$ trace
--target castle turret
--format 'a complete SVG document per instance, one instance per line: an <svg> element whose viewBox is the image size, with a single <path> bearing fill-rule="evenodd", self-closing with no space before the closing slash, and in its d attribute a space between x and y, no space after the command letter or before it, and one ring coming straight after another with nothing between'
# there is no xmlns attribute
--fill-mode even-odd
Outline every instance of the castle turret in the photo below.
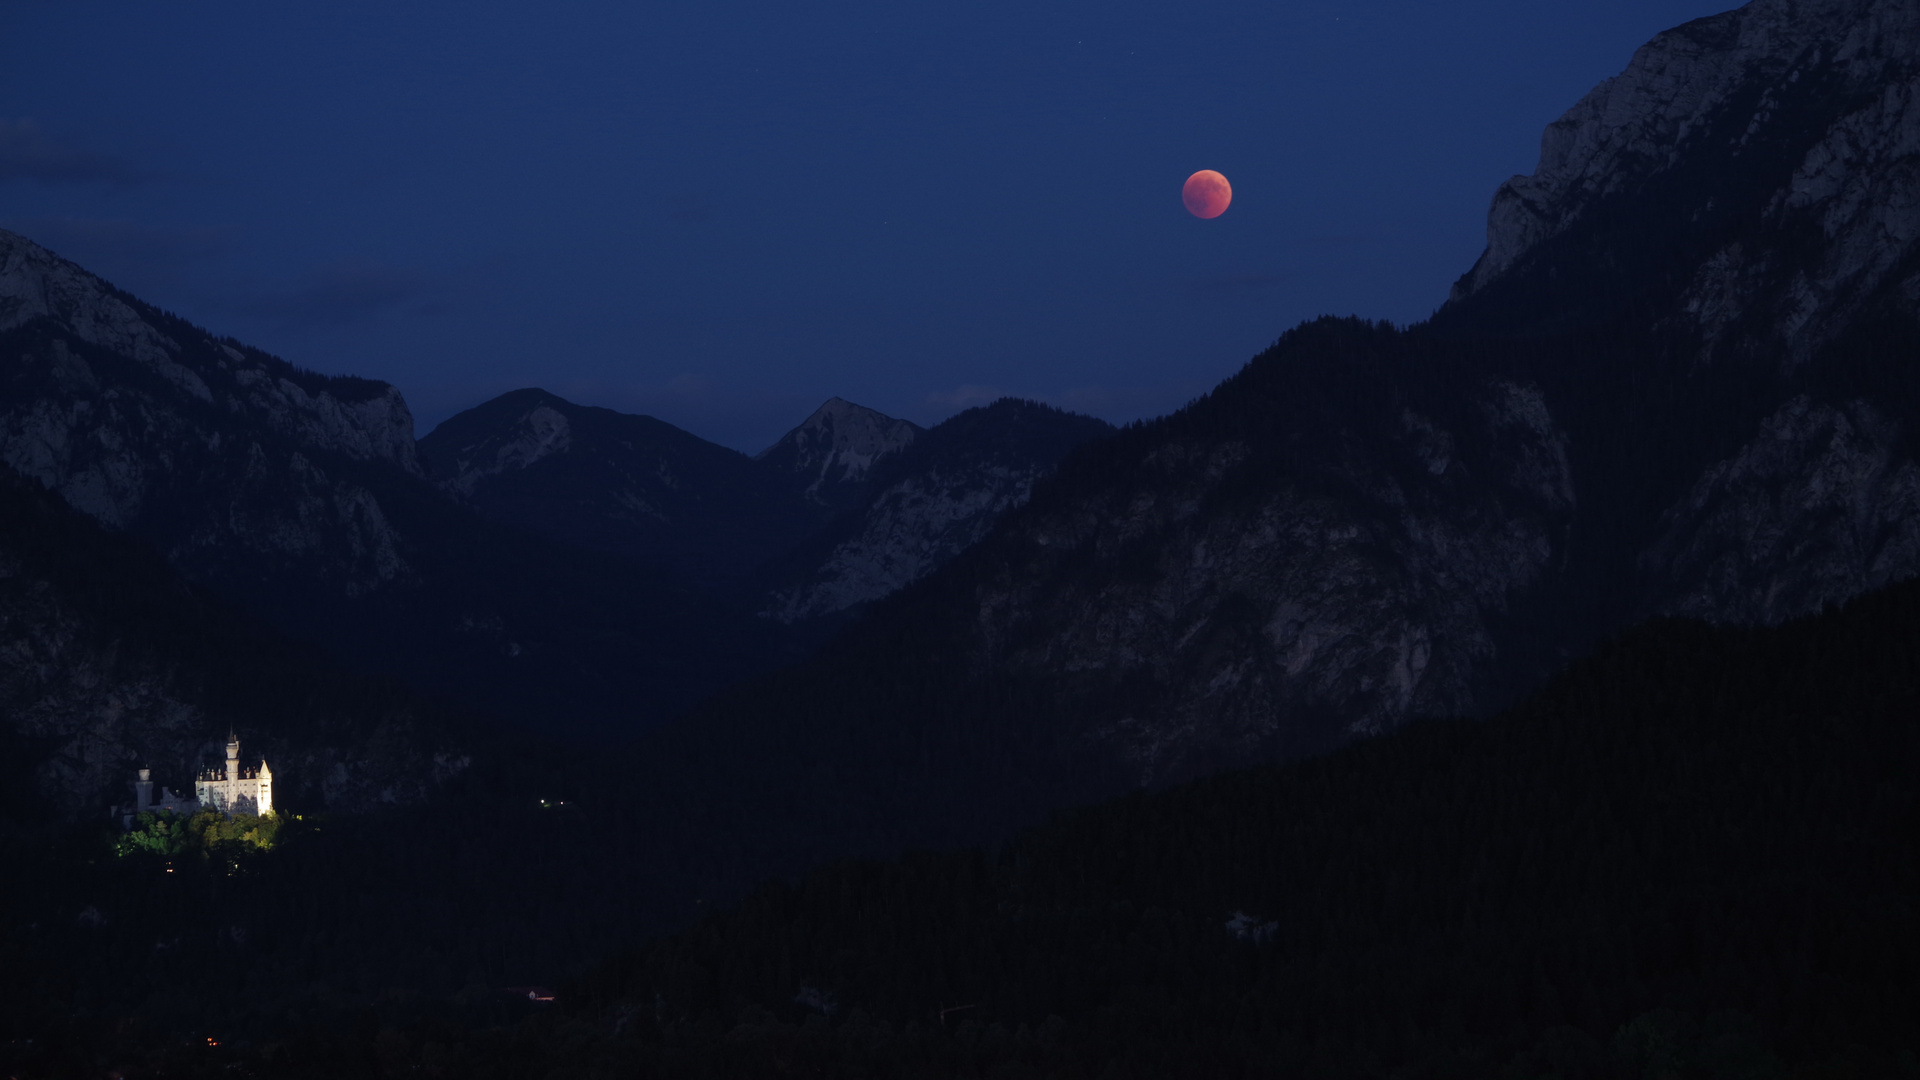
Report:
<svg viewBox="0 0 1920 1080"><path fill-rule="evenodd" d="M137 773L138 778L134 784L136 791L136 813L147 812L153 806L152 793L153 785L150 768L140 768Z"/></svg>
<svg viewBox="0 0 1920 1080"><path fill-rule="evenodd" d="M256 803L255 812L261 815L265 815L272 812L272 773L267 763L263 757L257 774Z"/></svg>
<svg viewBox="0 0 1920 1080"><path fill-rule="evenodd" d="M226 748L226 764L225 779L229 781L236 781L240 778L239 761L240 743L236 734L231 733Z"/></svg>

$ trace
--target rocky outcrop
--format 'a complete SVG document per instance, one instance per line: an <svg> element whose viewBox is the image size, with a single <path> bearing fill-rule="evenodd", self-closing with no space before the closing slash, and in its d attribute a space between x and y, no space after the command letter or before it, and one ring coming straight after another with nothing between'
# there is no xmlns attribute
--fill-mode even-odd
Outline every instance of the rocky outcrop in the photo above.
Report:
<svg viewBox="0 0 1920 1080"><path fill-rule="evenodd" d="M1920 122L1912 108L1920 67L1920 10L1871 0L1757 0L1743 7L1668 30L1638 50L1623 73L1604 82L1546 129L1536 172L1507 180L1493 197L1485 255L1453 288L1453 301L1466 300L1507 274L1528 272L1529 255L1592 218L1609 199L1644 200L1665 178L1683 180L1687 221L1715 223L1746 201L1775 227L1794 216L1817 228L1823 252L1770 265L1750 235L1730 237L1703 260L1685 291L1682 308L1711 337L1731 326L1766 296L1759 280L1792 293L1794 302L1768 317L1803 356L1823 340L1816 330L1845 316L1845 302L1876 291L1913 250Z"/></svg>
<svg viewBox="0 0 1920 1080"><path fill-rule="evenodd" d="M503 432L490 432L479 438L459 439L464 413L435 430L441 437L427 454L448 459L437 471L437 479L462 496L472 497L476 490L491 479L533 466L544 459L571 450L573 439L572 425L567 415L572 403L546 400L551 396L537 390L516 392L529 399ZM645 515L653 512L643 499L632 499L636 510ZM434 438L431 433L422 443Z"/></svg>
<svg viewBox="0 0 1920 1080"><path fill-rule="evenodd" d="M769 468L798 478L808 499L824 507L843 508L866 494L866 482L877 465L912 444L921 431L918 426L835 397L820 406L808 419L754 458Z"/></svg>
<svg viewBox="0 0 1920 1080"><path fill-rule="evenodd" d="M331 378L302 370L231 340L216 338L122 293L90 273L18 235L0 229L0 335L42 322L68 335L66 340L95 346L117 357L133 359L183 396L283 432L306 447L359 460L379 460L418 476L411 415L399 392L389 384L358 378ZM101 387L84 359L68 351L47 358L59 371L59 383L68 391L99 393Z"/></svg>
<svg viewBox="0 0 1920 1080"><path fill-rule="evenodd" d="M979 540L1003 512L1026 501L1038 471L990 467L965 473L936 469L890 484L859 512L854 534L833 545L805 582L776 589L761 613L785 624L841 613L886 596L916 580Z"/></svg>
<svg viewBox="0 0 1920 1080"><path fill-rule="evenodd" d="M1637 445L1596 456L1583 486L1618 503L1608 543L1636 545L1635 558L1614 568L1637 574L1636 601L1613 612L1615 622L1667 612L1735 623L1767 623L1808 613L1920 570L1913 534L1911 434L1920 417L1913 381L1899 375L1920 335L1920 8L1865 0L1760 0L1661 34L1546 131L1536 173L1507 181L1493 199L1486 251L1434 322L1442 329L1550 335L1573 330L1605 345L1593 360L1606 374L1546 373L1547 390L1590 447L1608 444L1612 431L1638 428ZM1645 492L1668 492L1650 516L1634 505ZM1659 392L1598 401L1633 384ZM1640 420L1670 406L1659 427Z"/></svg>
<svg viewBox="0 0 1920 1080"><path fill-rule="evenodd" d="M1087 739L1129 762L1143 781L1156 782L1250 760L1305 753L1393 727L1407 717L1473 711L1513 600L1549 576L1574 514L1575 491L1564 440L1537 386L1496 378L1427 383L1416 367L1434 363L1418 339L1387 328L1330 321L1298 329L1205 402L1117 441L1110 461L1096 451L1068 463L1059 483L1008 519L967 567L973 662L985 671L1005 667L1053 687ZM1403 391L1354 396L1349 384L1402 385Z"/></svg>
<svg viewBox="0 0 1920 1080"><path fill-rule="evenodd" d="M318 376L193 327L119 293L93 275L12 233L0 232L0 445L0 461L56 490L73 505L104 523L141 532L197 576L217 583L226 573L258 577L262 566L298 566L315 581L348 595L364 595L410 577L401 542L359 469L387 470L403 478L419 477L410 413L396 389L383 383ZM219 507L221 511L184 521L179 512L183 500Z"/></svg>
<svg viewBox="0 0 1920 1080"><path fill-rule="evenodd" d="M1112 433L1109 424L1030 402L1009 398L962 413L925 432L871 471L874 495L788 561L788 581L771 589L762 613L786 624L839 614L880 599L921 578L979 541L1005 512L1026 502L1033 488L1072 448Z"/></svg>
<svg viewBox="0 0 1920 1080"><path fill-rule="evenodd" d="M1731 458L1709 465L1683 501L1667 512L1664 533L1643 556L1644 567L1664 580L1662 609L1665 613L1747 625L1775 624L1920 571L1920 472L1899 426L1865 400L1838 406L1818 404L1801 395L1766 420L1758 437Z"/></svg>

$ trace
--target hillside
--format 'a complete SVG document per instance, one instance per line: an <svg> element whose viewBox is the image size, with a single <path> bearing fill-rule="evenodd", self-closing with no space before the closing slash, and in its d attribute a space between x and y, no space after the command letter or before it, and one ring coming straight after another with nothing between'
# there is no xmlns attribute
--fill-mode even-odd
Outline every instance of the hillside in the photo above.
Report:
<svg viewBox="0 0 1920 1080"><path fill-rule="evenodd" d="M1607 1076L1608 1058L1677 1054L1687 1075L1767 1075L1713 1070L1715 1054L1801 1062L1915 1050L1909 1019L1920 1006L1920 943L1912 916L1920 888L1920 583L1908 582L1824 615L1757 632L1662 620L1613 640L1526 702L1493 720L1421 723L1312 763L1236 773L1067 815L999 851L841 865L759 892L738 909L614 964L576 989L579 1010L605 1018L639 1012L628 1044L603 1048L690 1075L781 1060L844 1073L883 1067L906 1075L1022 1069L1045 1075L1247 1075L1272 1070L1378 1075L1401 1069ZM820 1025L809 1002L833 1002ZM938 1010L967 1004L941 1027ZM699 1032L733 1029L725 1043Z"/></svg>
<svg viewBox="0 0 1920 1080"><path fill-rule="evenodd" d="M1515 700L1610 634L1659 614L1758 627L1798 616L1920 572L1920 381L1910 360L1920 334L1911 270L1915 240L1894 220L1920 189L1905 152L1914 122L1913 12L1854 0L1807 4L1762 0L1663 34L1547 132L1537 174L1510 182L1494 203L1488 255L1434 320L1406 328L1331 318L1299 326L1191 406L1080 449L956 561L884 603L811 664L717 696L658 743L774 813L790 848L864 850L982 836L1039 808L1248 763L1305 756L1424 717L1487 713ZM1805 322L1779 297L1706 322L1705 288L1747 304L1746 285L1721 273L1733 250L1767 252L1755 295L1805 279ZM727 806L743 833L755 815Z"/></svg>
<svg viewBox="0 0 1920 1080"><path fill-rule="evenodd" d="M607 1075L1090 1076L1897 1076L1911 1073L1920 952L1913 914L1920 892L1920 583L1909 582L1779 628L1748 630L1660 620L1621 636L1498 718L1416 724L1314 761L1231 773L1066 814L1002 847L835 864L758 890L736 907L621 956L568 984L548 1010L516 1013L471 992L434 1007L392 994L362 1022L296 1025L267 1040L193 1051L133 1027L80 1022L61 1039L11 1048L7 1068L43 1068L84 1044L126 1065L163 1062L183 1076L244 1067L254 1075L302 1077L421 1067L483 1077ZM298 926L284 926L259 963L302 954ZM201 1025L223 1042L235 1026Z"/></svg>
<svg viewBox="0 0 1920 1080"><path fill-rule="evenodd" d="M320 643L348 662L536 731L628 736L723 686L787 657L778 630L678 585L657 569L493 525L436 488L420 467L407 405L393 386L367 379L321 376L162 312L18 235L0 230L0 460L59 494L71 506L148 544L182 575L288 635Z"/></svg>
<svg viewBox="0 0 1920 1080"><path fill-rule="evenodd" d="M705 592L727 593L756 566L777 555L818 526L821 512L783 477L739 452L708 442L654 418L577 405L537 388L508 393L448 419L419 441L427 469L490 520L571 545L621 553L640 564L661 569Z"/></svg>
<svg viewBox="0 0 1920 1080"><path fill-rule="evenodd" d="M160 784L190 790L193 775L233 730L274 764L279 775L276 799L288 813L351 812L418 802L469 765L477 746L492 738L485 726L441 703L424 700L393 681L353 673L320 649L288 639L182 578L139 542L101 527L31 481L0 465L0 746L0 807L9 826L43 829L65 820L105 821L109 805L132 803L133 770L149 766Z"/></svg>

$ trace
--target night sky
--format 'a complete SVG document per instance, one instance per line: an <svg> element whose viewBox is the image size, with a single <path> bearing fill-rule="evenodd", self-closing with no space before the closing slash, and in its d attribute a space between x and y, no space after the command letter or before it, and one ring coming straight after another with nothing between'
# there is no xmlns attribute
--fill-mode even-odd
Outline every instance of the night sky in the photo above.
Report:
<svg viewBox="0 0 1920 1080"><path fill-rule="evenodd" d="M1120 421L1163 413L1208 388L1299 320L1327 312L1415 322L1429 314L1482 250L1486 206L1499 181L1535 166L1541 129L1660 30L1732 6L1725 0L1570 0L1010 3L527 0L130 3L104 0L0 0L0 221L157 304L309 367L394 381L412 403L420 430L502 391L537 384L578 402L652 414L731 447L757 451L834 394L925 424L1007 392ZM1202 222L1181 208L1181 182L1203 167L1226 174L1235 198L1222 218Z"/></svg>

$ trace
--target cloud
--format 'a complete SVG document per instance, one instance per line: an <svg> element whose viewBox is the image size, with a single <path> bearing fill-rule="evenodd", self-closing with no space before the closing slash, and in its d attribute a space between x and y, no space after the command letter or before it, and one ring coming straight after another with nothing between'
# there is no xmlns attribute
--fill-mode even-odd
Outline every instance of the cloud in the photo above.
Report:
<svg viewBox="0 0 1920 1080"><path fill-rule="evenodd" d="M149 178L149 172L121 159L96 153L42 132L32 120L0 120L0 181L23 180L52 185L80 185L100 183L122 185L139 183Z"/></svg>
<svg viewBox="0 0 1920 1080"><path fill-rule="evenodd" d="M288 326L337 326L355 323L395 311L413 315L438 314L447 306L436 298L433 279L418 271L366 260L344 260L318 268L294 286L238 298L229 305L239 313Z"/></svg>

